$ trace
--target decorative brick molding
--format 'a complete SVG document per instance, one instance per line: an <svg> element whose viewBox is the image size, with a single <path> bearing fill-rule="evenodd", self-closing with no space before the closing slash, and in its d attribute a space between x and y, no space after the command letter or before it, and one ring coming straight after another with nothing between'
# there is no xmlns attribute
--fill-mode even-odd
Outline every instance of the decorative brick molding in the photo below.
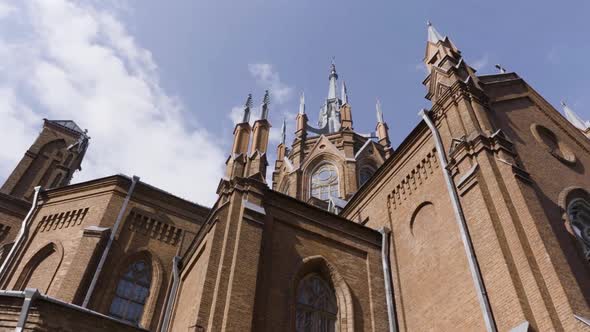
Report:
<svg viewBox="0 0 590 332"><path fill-rule="evenodd" d="M182 230L170 224L158 219L153 216L148 216L136 210L132 210L129 215L127 224L129 230L136 232L171 245L176 245L181 238Z"/></svg>
<svg viewBox="0 0 590 332"><path fill-rule="evenodd" d="M388 196L388 199L391 203L394 209L395 209L397 205L401 205L404 200L422 185L429 176L433 173L434 169L439 167L435 149L430 152L408 173Z"/></svg>
<svg viewBox="0 0 590 332"><path fill-rule="evenodd" d="M82 224L83 221L88 213L89 207L85 208L59 213L44 216L39 224L38 228L40 232L44 232L59 229L71 227Z"/></svg>

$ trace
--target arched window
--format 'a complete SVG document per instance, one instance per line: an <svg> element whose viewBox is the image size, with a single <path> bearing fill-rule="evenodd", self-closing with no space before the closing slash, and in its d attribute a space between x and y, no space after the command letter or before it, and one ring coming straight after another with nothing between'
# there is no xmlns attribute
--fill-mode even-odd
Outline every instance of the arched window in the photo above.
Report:
<svg viewBox="0 0 590 332"><path fill-rule="evenodd" d="M135 324L139 324L150 289L151 279L151 265L144 259L133 262L129 267L118 283L115 294L110 309L110 315Z"/></svg>
<svg viewBox="0 0 590 332"><path fill-rule="evenodd" d="M366 166L364 167L362 167L359 172L359 186L361 186L371 178L375 171L371 168Z"/></svg>
<svg viewBox="0 0 590 332"><path fill-rule="evenodd" d="M323 164L312 174L311 181L311 196L318 198L321 200L327 200L331 197L339 197L338 193L339 191L338 186L339 184L337 171L335 167L331 164Z"/></svg>
<svg viewBox="0 0 590 332"><path fill-rule="evenodd" d="M576 198L569 203L567 210L572 229L582 246L586 259L590 261L590 203L584 199L580 198Z"/></svg>
<svg viewBox="0 0 590 332"><path fill-rule="evenodd" d="M330 287L321 277L316 274L311 274L300 281L297 291L296 328L296 332L331 332L335 331L337 315L338 311L335 293Z"/></svg>
<svg viewBox="0 0 590 332"><path fill-rule="evenodd" d="M59 185L62 178L62 174L60 173L58 173L55 177L50 186L49 189L55 188Z"/></svg>

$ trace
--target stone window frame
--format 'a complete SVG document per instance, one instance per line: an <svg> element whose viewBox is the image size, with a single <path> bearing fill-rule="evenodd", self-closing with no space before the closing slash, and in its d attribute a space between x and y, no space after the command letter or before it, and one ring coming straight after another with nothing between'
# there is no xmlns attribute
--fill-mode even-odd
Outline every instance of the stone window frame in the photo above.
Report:
<svg viewBox="0 0 590 332"><path fill-rule="evenodd" d="M351 332L355 331L354 309L353 300L350 288L335 266L328 262L326 258L320 255L305 257L296 270L297 271L292 279L290 292L291 296L290 305L290 331L296 330L297 291L299 287L299 283L306 277L312 274L317 274L329 285L334 292L336 299L338 311L337 314L335 332Z"/></svg>
<svg viewBox="0 0 590 332"><path fill-rule="evenodd" d="M586 262L590 262L590 243L583 239L577 231L571 219L570 210L572 204L581 201L583 201L590 206L590 192L584 188L576 186L570 186L565 189L559 194L558 203L562 211L562 218L564 222L564 225L568 233L570 233L573 239L582 259Z"/></svg>
<svg viewBox="0 0 590 332"><path fill-rule="evenodd" d="M140 258L130 263L125 272L118 281L114 295L109 310L109 315L129 322L133 324L139 324L144 313L147 300L150 294L151 287L152 271L152 263L144 258ZM138 321L130 320L128 312L131 305L141 306L141 310L137 317ZM133 294L129 294L128 289L135 291L138 287L145 290L147 292L142 299L141 295ZM113 310L113 304L118 298L121 304L117 310ZM119 289L126 285L122 283L130 284L130 287L124 290L124 294L120 294ZM134 273L135 268L140 264L143 265L143 270Z"/></svg>
<svg viewBox="0 0 590 332"><path fill-rule="evenodd" d="M309 174L309 189L308 194L310 198L313 197L325 201L329 200L329 197L325 200L319 197L313 195L313 179L316 174L320 169L329 165L334 169L336 176L335 182L327 186L335 185L336 190L337 198L341 198L341 184L342 178L339 170L337 165L331 162L327 161L322 161L315 166ZM329 190L330 193L333 190Z"/></svg>

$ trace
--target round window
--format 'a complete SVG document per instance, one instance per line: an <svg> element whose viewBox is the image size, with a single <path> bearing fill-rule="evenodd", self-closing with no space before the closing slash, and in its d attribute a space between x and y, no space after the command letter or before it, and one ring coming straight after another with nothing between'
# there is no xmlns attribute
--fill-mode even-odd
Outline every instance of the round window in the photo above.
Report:
<svg viewBox="0 0 590 332"><path fill-rule="evenodd" d="M531 130L533 135L538 142L543 144L547 151L556 158L562 162L569 164L575 164L576 158L574 154L570 148L562 141L549 129L541 125L535 124L531 124Z"/></svg>

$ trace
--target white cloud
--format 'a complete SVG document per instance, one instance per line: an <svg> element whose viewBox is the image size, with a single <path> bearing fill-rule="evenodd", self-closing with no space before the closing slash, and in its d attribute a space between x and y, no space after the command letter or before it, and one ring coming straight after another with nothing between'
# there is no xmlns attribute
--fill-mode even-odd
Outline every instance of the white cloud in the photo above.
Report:
<svg viewBox="0 0 590 332"><path fill-rule="evenodd" d="M235 106L234 108L233 106L228 116L229 118L232 122L235 125L242 122L243 118L243 111L244 107L242 106ZM252 121L252 116L250 120Z"/></svg>
<svg viewBox="0 0 590 332"><path fill-rule="evenodd" d="M427 74L431 74L430 73L426 65L422 62L416 64L414 68L415 70L423 73L429 75Z"/></svg>
<svg viewBox="0 0 590 332"><path fill-rule="evenodd" d="M4 2L0 2L0 18L3 18L7 16L16 14L17 10L18 11L17 7L14 6Z"/></svg>
<svg viewBox="0 0 590 332"><path fill-rule="evenodd" d="M256 64L249 64L248 67L249 71L259 85L266 89L270 90L272 101L276 104L283 104L289 100L292 97L293 89L289 86L283 83L280 78L279 73L275 70L271 64L261 63Z"/></svg>
<svg viewBox="0 0 590 332"><path fill-rule="evenodd" d="M488 54L484 54L483 56L477 59L471 63L470 64L473 68L479 71L482 70L488 66L489 62L489 58Z"/></svg>
<svg viewBox="0 0 590 332"><path fill-rule="evenodd" d="M222 173L224 154L215 139L203 128L189 127L191 116L176 97L170 95L159 85L158 70L149 51L139 46L116 16L115 12L64 0L30 0L22 7L24 27L29 32L24 39L15 40L5 28L0 33L0 129L4 137L11 137L10 143L0 149L0 170L5 177L34 139L43 118L75 120L82 128L87 128L92 139L83 165L84 170L76 175L75 180L81 181L116 173L137 174L145 181L191 200L209 204L215 199L215 188Z"/></svg>

